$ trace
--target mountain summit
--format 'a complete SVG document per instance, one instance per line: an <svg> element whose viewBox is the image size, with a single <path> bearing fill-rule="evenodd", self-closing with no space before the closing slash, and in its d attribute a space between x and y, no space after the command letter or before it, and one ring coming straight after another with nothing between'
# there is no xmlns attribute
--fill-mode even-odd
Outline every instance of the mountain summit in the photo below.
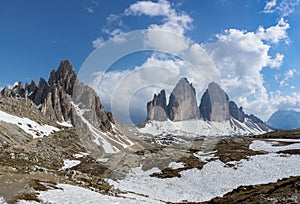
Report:
<svg viewBox="0 0 300 204"><path fill-rule="evenodd" d="M222 134L223 129L228 135L228 130L225 131L226 127L232 129L232 134L252 134L263 133L271 129L261 120L252 114L249 115L244 113L242 107L238 107L234 101L230 101L226 92L215 82L211 82L201 98L199 107L197 107L196 92L193 86L188 81L186 78L181 78L170 95L169 104L166 106L166 97L164 89L157 96L155 93L152 101L148 102L147 107L148 116L147 117L147 121L165 121L169 120L174 122L179 121L185 121L193 119L197 119L206 122L211 125L212 124L218 125L218 123L229 123L228 127L223 126L218 134ZM213 127L213 129L218 129L217 127Z"/></svg>

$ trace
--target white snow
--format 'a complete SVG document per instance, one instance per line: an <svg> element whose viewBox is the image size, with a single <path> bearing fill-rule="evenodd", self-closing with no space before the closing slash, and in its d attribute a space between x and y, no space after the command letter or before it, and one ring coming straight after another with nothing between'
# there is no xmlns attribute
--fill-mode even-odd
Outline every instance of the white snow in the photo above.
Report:
<svg viewBox="0 0 300 204"><path fill-rule="evenodd" d="M290 140L283 139L275 141L269 141L255 140L250 144L249 148L255 151L262 151L273 152L277 152L285 150L298 149L300 149L300 143L295 143L287 145L281 145L277 146L275 145L279 143L276 141L283 141L281 142L288 141L292 141ZM298 139L297 141L299 141Z"/></svg>
<svg viewBox="0 0 300 204"><path fill-rule="evenodd" d="M0 204L6 204L6 202L3 197L0 196Z"/></svg>
<svg viewBox="0 0 300 204"><path fill-rule="evenodd" d="M148 171L144 171L139 167L132 170L132 172L127 175L125 179L116 181L109 180L110 183L123 191L133 192L149 196L150 199L155 199L170 202L181 202L185 200L192 202L196 202L207 201L215 197L220 196L237 188L242 185L251 185L275 182L279 179L293 176L300 175L300 170L299 165L300 159L300 155L292 155L288 157L283 157L275 153L271 153L266 155L258 155L250 157L249 160L243 160L239 161L239 165L235 168L226 167L224 163L218 160L205 164L201 170L195 168L181 172L181 178L173 178L161 179L148 176L154 172L158 172L156 168Z"/></svg>
<svg viewBox="0 0 300 204"><path fill-rule="evenodd" d="M73 154L73 157L79 159L77 158L82 158L89 155L89 153L84 152L81 152Z"/></svg>
<svg viewBox="0 0 300 204"><path fill-rule="evenodd" d="M110 158L99 158L95 160L98 162L100 162L105 163L110 160L108 159Z"/></svg>
<svg viewBox="0 0 300 204"><path fill-rule="evenodd" d="M139 129L139 133L146 133L151 134L156 136L161 135L165 133L175 135L182 135L190 137L201 136L226 136L231 135L229 136L240 135L254 135L264 133L260 128L255 129L249 127L244 123L242 123L232 118L231 121L239 124L242 128L238 128L238 126L232 126L230 120L225 121L221 122L217 122L198 120L194 120L178 121L176 122L168 120L166 121L150 121L146 123L145 127Z"/></svg>
<svg viewBox="0 0 300 204"><path fill-rule="evenodd" d="M46 191L39 191L38 197L43 203L60 204L64 203L73 204L97 204L101 203L110 204L124 204L122 203L131 204L137 204L135 203L144 204L148 204L153 203L157 204L162 203L156 200L152 200L146 197L129 193L130 194L125 194L119 195L123 197L117 197L105 195L80 187L67 184L59 184L56 186L64 190L58 189L53 189ZM29 204L31 201L23 201L22 204Z"/></svg>
<svg viewBox="0 0 300 204"><path fill-rule="evenodd" d="M83 117L84 111L90 111L85 109L81 109L80 110L79 105L77 105L72 102L71 102L75 109L78 115L87 126L95 138L94 141L97 145L102 146L106 154L107 153L117 153L119 150L108 142L104 137L105 135L106 134L97 129L91 124L90 123L87 119Z"/></svg>
<svg viewBox="0 0 300 204"><path fill-rule="evenodd" d="M73 160L65 159L64 161L64 165L61 169L61 170L65 170L71 168L80 164L82 162L78 160Z"/></svg>
<svg viewBox="0 0 300 204"><path fill-rule="evenodd" d="M73 127L72 123L69 119L68 121L65 121L61 122L57 121L57 125L58 124L65 127Z"/></svg>
<svg viewBox="0 0 300 204"><path fill-rule="evenodd" d="M205 162L207 162L211 159L217 158L215 155L216 151L211 152L207 152L199 151L197 152L196 153L195 151L194 156L200 159L200 161Z"/></svg>
<svg viewBox="0 0 300 204"><path fill-rule="evenodd" d="M31 135L32 135L33 138L41 138L44 136L48 136L52 133L56 131L57 131L61 130L57 128L49 125L41 125L34 121L27 118L23 118L9 114L0 110L0 121L2 121L16 125L22 129L27 133Z"/></svg>
<svg viewBox="0 0 300 204"><path fill-rule="evenodd" d="M169 163L168 167L173 169L177 169L182 168L184 167L184 163L180 162L172 162L170 163Z"/></svg>

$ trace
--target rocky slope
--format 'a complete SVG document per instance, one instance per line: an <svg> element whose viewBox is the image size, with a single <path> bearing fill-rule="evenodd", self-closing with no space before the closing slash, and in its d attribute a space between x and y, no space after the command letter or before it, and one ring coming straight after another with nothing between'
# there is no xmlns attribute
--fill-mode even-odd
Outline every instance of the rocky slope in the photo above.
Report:
<svg viewBox="0 0 300 204"><path fill-rule="evenodd" d="M24 100L33 109L37 112L31 120L36 120L39 114L46 119L47 119L46 124L53 124L57 126L57 123L68 123L75 127L79 136L85 143L86 147L96 151L113 153L133 145L136 141L135 139L131 139L120 131L120 125L115 122L111 113L105 111L103 106L99 98L94 90L88 86L80 82L77 78L77 76L74 69L69 60L64 60L59 65L58 70L52 70L49 77L48 82L44 79L42 77L37 85L33 80L29 85L27 82L24 88L22 82L20 82L11 89L5 87L1 92L1 96L8 101L17 101ZM18 116L18 110L11 109L11 113ZM25 104L23 108L28 109ZM25 114L27 118L30 115Z"/></svg>

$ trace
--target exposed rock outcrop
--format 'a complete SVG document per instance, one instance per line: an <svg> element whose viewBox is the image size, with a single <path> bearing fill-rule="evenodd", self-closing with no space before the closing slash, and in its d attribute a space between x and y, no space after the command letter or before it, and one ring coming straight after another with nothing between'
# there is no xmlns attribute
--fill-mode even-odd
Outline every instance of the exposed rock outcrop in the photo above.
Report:
<svg viewBox="0 0 300 204"><path fill-rule="evenodd" d="M152 120L163 121L167 120L167 112L166 97L165 90L161 90L159 94L154 94L153 100L147 103L147 120Z"/></svg>
<svg viewBox="0 0 300 204"><path fill-rule="evenodd" d="M170 120L175 121L180 121L185 120L194 119L198 118L199 112L198 112L196 96L196 92L192 84L190 84L186 78L182 78L177 84L175 88L173 90L171 94L169 99L169 103L167 107L168 116Z"/></svg>
<svg viewBox="0 0 300 204"><path fill-rule="evenodd" d="M229 107L230 115L237 120L243 123L245 120L245 113L243 111L242 107L238 108L238 107L235 102L231 101L229 101Z"/></svg>
<svg viewBox="0 0 300 204"><path fill-rule="evenodd" d="M199 107L200 115L204 120L213 121L219 122L228 120L230 119L229 104L229 99L227 95L224 90L221 89L219 85L214 82L213 82L208 85L208 88L203 95L201 99L201 103Z"/></svg>
<svg viewBox="0 0 300 204"><path fill-rule="evenodd" d="M63 60L56 71L52 69L48 82L44 78L40 78L38 86L33 80L30 84L27 83L24 90L22 82L20 82L11 89L6 87L1 91L1 95L5 97L18 97L27 98L33 101L35 105L39 108L42 114L47 118L53 121L57 121L61 122L66 121L71 121L75 125L73 120L74 114L72 101L73 99L74 104L79 104L82 108L90 110L85 113L84 117L93 125L104 131L112 131L111 123L115 123L111 113L106 113L95 91L91 88L81 83L77 80L77 76L73 67L69 60Z"/></svg>

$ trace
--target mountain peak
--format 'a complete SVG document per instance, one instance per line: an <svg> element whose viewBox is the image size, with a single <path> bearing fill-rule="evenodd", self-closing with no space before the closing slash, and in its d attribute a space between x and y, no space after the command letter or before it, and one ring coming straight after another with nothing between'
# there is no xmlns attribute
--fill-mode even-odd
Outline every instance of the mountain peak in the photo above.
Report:
<svg viewBox="0 0 300 204"><path fill-rule="evenodd" d="M228 120L230 119L229 106L229 99L227 95L224 90L220 88L220 87L217 83L213 82L211 82L208 86L207 90L206 90L201 99L201 103L199 107L200 114L201 116L204 120L221 122L222 121Z"/></svg>

